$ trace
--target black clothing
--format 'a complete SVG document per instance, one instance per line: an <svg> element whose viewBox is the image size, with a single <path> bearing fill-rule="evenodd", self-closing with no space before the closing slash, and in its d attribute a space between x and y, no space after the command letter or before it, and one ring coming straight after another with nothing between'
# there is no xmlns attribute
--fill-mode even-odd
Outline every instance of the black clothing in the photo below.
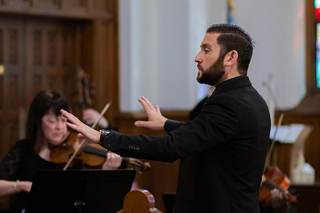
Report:
<svg viewBox="0 0 320 213"><path fill-rule="evenodd" d="M0 165L0 179L5 180L14 181L18 180L23 181L32 181L35 174L38 170L45 169L58 169L54 163L47 161L42 158L37 154L33 152L32 146L25 140L19 140L14 146L7 154ZM27 192L21 192L18 194L12 195L11 198L12 202L11 207L12 212L19 212L26 207L28 194Z"/></svg>
<svg viewBox="0 0 320 213"><path fill-rule="evenodd" d="M189 119L192 120L199 115L204 105L208 99L208 97L206 97L202 99L193 109L190 113L189 115Z"/></svg>
<svg viewBox="0 0 320 213"><path fill-rule="evenodd" d="M239 76L219 84L204 106L200 114L192 121L185 123L167 120L164 127L168 134L163 136L129 135L124 135L114 131L106 137L103 142L104 147L123 156L128 156L145 159L172 162L181 158L175 209L175 213L199 212L236 213L260 213L258 199L261 179L269 141L270 123L270 117L267 105L263 99L253 87L247 76Z"/></svg>

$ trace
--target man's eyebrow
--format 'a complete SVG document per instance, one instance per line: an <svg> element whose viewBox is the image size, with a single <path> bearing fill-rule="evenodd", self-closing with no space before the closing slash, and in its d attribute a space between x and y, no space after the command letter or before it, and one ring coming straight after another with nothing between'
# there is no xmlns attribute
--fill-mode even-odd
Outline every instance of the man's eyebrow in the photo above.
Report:
<svg viewBox="0 0 320 213"><path fill-rule="evenodd" d="M212 46L208 43L203 43L205 44L200 45L200 48L210 48Z"/></svg>

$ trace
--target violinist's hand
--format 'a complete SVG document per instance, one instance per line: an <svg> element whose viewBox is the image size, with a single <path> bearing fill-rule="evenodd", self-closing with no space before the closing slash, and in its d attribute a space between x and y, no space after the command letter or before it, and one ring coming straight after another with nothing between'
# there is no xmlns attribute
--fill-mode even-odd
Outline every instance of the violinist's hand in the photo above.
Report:
<svg viewBox="0 0 320 213"><path fill-rule="evenodd" d="M67 122L67 126L72 129L80 133L78 135L79 139L85 139L93 143L99 143L100 137L100 133L96 130L90 127L83 123L76 117L70 113L62 109L61 110L61 115L66 118L69 122Z"/></svg>
<svg viewBox="0 0 320 213"><path fill-rule="evenodd" d="M279 189L272 189L271 192L271 197L274 198L280 199L284 199L283 194Z"/></svg>
<svg viewBox="0 0 320 213"><path fill-rule="evenodd" d="M283 207L285 207L286 201L283 196L282 191L281 193L278 189L274 189L272 190L271 191L271 206L275 209Z"/></svg>
<svg viewBox="0 0 320 213"><path fill-rule="evenodd" d="M99 112L91 108L90 108L83 110L83 115L82 120L87 124L91 124L95 123L97 119L98 119L100 115ZM109 125L108 121L105 117L101 117L101 118L98 123L100 127L105 128L107 128Z"/></svg>
<svg viewBox="0 0 320 213"><path fill-rule="evenodd" d="M164 129L164 125L167 119L163 116L162 115L159 106L154 107L147 98L143 97L142 97L137 100L142 104L142 105L148 117L148 121L136 121L135 124L138 127L145 127L156 130L162 130Z"/></svg>
<svg viewBox="0 0 320 213"><path fill-rule="evenodd" d="M1 197L5 196L10 195L21 192L21 191L30 192L32 184L32 182L28 181L14 181L0 180L0 197Z"/></svg>
<svg viewBox="0 0 320 213"><path fill-rule="evenodd" d="M114 170L121 166L122 158L121 156L116 154L112 152L108 152L107 154L107 158L102 167L103 170Z"/></svg>
<svg viewBox="0 0 320 213"><path fill-rule="evenodd" d="M16 187L18 192L22 191L29 192L31 191L32 183L33 182L27 181L18 181Z"/></svg>

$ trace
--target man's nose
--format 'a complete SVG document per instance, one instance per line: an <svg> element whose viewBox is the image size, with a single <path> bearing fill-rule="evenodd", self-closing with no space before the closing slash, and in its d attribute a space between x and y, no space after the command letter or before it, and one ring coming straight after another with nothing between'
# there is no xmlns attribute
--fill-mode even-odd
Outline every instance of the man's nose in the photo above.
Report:
<svg viewBox="0 0 320 213"><path fill-rule="evenodd" d="M196 63L200 63L201 62L200 51L196 56L194 60Z"/></svg>

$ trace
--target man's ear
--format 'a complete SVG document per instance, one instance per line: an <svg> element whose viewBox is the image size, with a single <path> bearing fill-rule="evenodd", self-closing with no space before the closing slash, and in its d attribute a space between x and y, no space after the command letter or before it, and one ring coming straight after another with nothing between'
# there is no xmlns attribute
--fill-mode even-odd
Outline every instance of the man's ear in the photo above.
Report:
<svg viewBox="0 0 320 213"><path fill-rule="evenodd" d="M231 66L237 62L238 56L238 52L235 50L233 50L229 52L225 55L224 61L224 65L227 66Z"/></svg>

